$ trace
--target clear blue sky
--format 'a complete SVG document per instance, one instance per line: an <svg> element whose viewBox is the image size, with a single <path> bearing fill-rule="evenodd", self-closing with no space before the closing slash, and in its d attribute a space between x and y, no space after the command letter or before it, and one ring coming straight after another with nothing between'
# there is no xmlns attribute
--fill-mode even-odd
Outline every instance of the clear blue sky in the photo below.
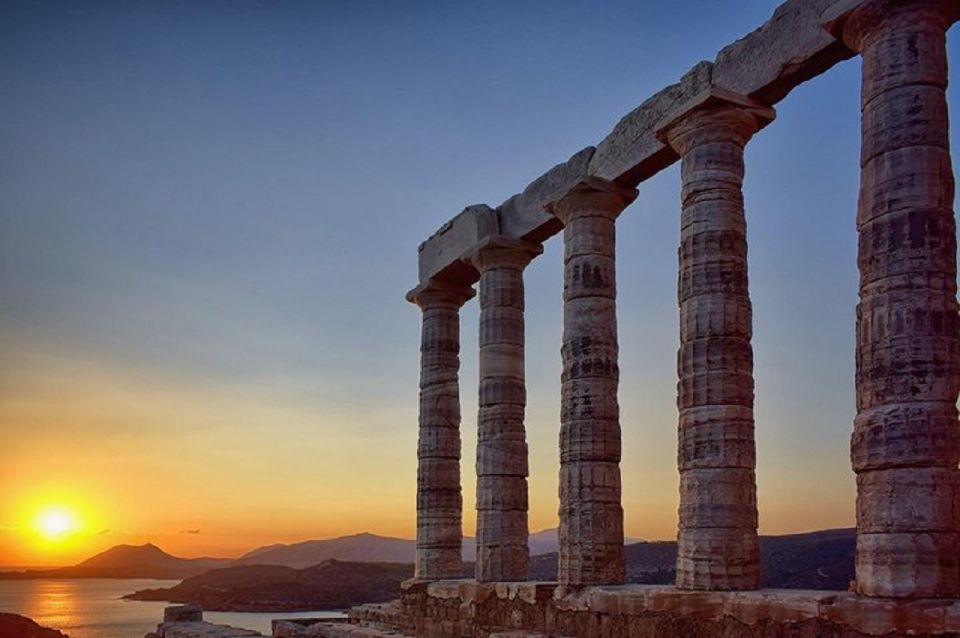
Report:
<svg viewBox="0 0 960 638"><path fill-rule="evenodd" d="M755 0L689 0L685 2L54 2L23 0L0 5L0 347L3 353L0 422L7 454L29 459L52 446L91 472L128 458L131 465L195 477L182 486L203 492L203 476L182 467L207 462L201 451L236 442L228 456L209 456L237 491L211 484L211 503L249 492L249 511L281 518L310 498L329 504L341 493L362 493L391 504L353 525L376 531L412 535L419 312L402 297L416 282L416 245L469 203L498 204L554 164L602 138L625 112L770 16L776 2ZM853 523L853 481L846 454L854 407L855 210L859 140L859 60L852 60L798 89L778 106L778 120L749 144L745 187L755 328L761 527L773 532ZM675 524L676 247L678 242L679 180L676 166L646 183L617 227L626 523L632 536L666 537ZM561 248L555 239L528 271L529 416L534 524L551 525L555 509L559 383ZM472 507L477 308L463 312L464 477L468 511ZM343 531L303 511L283 532L289 539ZM296 485L294 501L273 503L240 468L263 467L275 492ZM73 446L91 432L114 441L109 459L83 466L88 450ZM386 487L327 471L342 461L364 474L391 473ZM156 390L168 412L159 420L144 396ZM229 536L226 514L201 521ZM952 71L951 112L956 118L960 78ZM138 519L126 522L132 534L163 522ZM193 526L199 515L187 511L169 525ZM956 29L950 43L951 61L960 68ZM92 408L71 392L104 397ZM103 502L115 497L110 486L96 484ZM247 417L238 419L233 399L241 396ZM23 480L7 469L2 482Z"/></svg>

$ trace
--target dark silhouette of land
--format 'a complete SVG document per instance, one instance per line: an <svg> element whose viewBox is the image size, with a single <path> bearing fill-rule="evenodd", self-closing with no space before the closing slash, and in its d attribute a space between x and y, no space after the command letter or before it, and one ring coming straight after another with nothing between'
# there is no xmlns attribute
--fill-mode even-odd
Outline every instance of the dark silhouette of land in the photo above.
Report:
<svg viewBox="0 0 960 638"><path fill-rule="evenodd" d="M336 560L328 560L320 564L300 570L284 566L266 565L237 566L214 570L185 580L172 588L142 590L126 596L129 600L151 600L200 604L205 610L220 611L288 611L330 609L341 609L369 602L380 602L396 598L402 582L413 576L413 563L348 562Z"/></svg>
<svg viewBox="0 0 960 638"><path fill-rule="evenodd" d="M0 635L4 638L70 638L65 634L58 631L41 626L31 619L15 614L0 612Z"/></svg>
<svg viewBox="0 0 960 638"><path fill-rule="evenodd" d="M854 576L855 528L845 528L796 534L760 537L762 587L777 588L828 590L846 590ZM625 547L628 583L667 584L674 582L677 544L672 541L635 543ZM554 580L556 576L557 556L553 553L531 558L531 580Z"/></svg>

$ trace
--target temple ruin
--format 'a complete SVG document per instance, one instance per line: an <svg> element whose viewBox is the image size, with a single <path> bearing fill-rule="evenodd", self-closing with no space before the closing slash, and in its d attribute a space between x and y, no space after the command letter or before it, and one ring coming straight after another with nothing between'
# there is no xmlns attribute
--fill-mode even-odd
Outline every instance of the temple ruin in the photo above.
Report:
<svg viewBox="0 0 960 638"><path fill-rule="evenodd" d="M396 602L352 611L355 622L443 638L517 631L555 636L765 635L960 634L960 434L957 409L960 368L953 174L948 142L946 31L960 16L959 0L787 0L762 27L720 51L714 62L702 62L624 117L607 137L555 167L499 207L469 206L419 247L419 283L407 298L422 309L416 575ZM799 85L854 55L863 56L861 181L857 218L860 278L856 354L856 411L850 455L857 482L856 579L848 593L760 590L753 406L752 314L747 275L747 242L743 200L744 146L775 119L774 106ZM680 486L677 573L675 587L625 585L621 494L615 266L615 220L638 197L636 186L679 159L682 167L679 262L678 455ZM527 583L527 451L524 428L524 267L541 253L543 242L562 232L564 248L558 583ZM476 581L462 581L460 460L459 311L477 292L480 307Z"/></svg>
<svg viewBox="0 0 960 638"><path fill-rule="evenodd" d="M960 386L960 320L957 299L957 236L948 131L946 31L960 18L960 0L786 0L767 23L695 67L625 116L603 140L558 165L497 207L469 206L419 247L419 282L407 297L422 310L417 499L416 575L391 603L351 609L350 624L317 625L304 635L344 638L405 634L435 638L487 638L491 636L566 636L578 638L960 636L960 438L957 403ZM742 188L745 145L775 120L774 106L800 84L857 55L862 57L861 179L857 215L860 275L856 354L856 414L851 441L851 460L857 483L855 580L849 592L760 589L755 468L752 312L747 275L747 241ZM616 309L615 232L617 218L638 196L637 186L678 160L682 167L681 243L679 248L678 463L681 497L675 586L625 585ZM557 583L528 582L527 457L524 424L524 268L542 252L542 243L562 232L565 250L560 441L560 545ZM459 360L459 310L476 295L480 306L476 579L463 580Z"/></svg>

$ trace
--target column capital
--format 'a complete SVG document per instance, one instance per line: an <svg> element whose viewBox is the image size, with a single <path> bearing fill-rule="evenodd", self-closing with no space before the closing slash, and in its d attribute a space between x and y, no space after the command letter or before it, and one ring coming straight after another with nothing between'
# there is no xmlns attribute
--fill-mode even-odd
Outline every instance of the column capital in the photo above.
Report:
<svg viewBox="0 0 960 638"><path fill-rule="evenodd" d="M469 260L481 274L490 269L504 267L522 270L536 257L543 253L543 248L542 244L523 241L503 235L494 235L484 238L468 256Z"/></svg>
<svg viewBox="0 0 960 638"><path fill-rule="evenodd" d="M711 87L692 100L682 112L671 114L657 125L655 133L660 141L669 145L680 154L684 154L694 145L707 142L735 142L742 146L758 131L774 120L775 114L773 107L743 95L715 87Z"/></svg>
<svg viewBox="0 0 960 638"><path fill-rule="evenodd" d="M825 29L851 49L859 52L871 35L902 23L915 25L919 22L931 22L945 30L953 23L960 20L960 4L954 0L842 0L833 5L822 14L821 23Z"/></svg>
<svg viewBox="0 0 960 638"><path fill-rule="evenodd" d="M576 183L561 197L544 205L545 210L566 225L573 219L580 217L606 217L614 220L638 195L637 189L623 186L615 182L592 176L588 176Z"/></svg>
<svg viewBox="0 0 960 638"><path fill-rule="evenodd" d="M476 294L474 289L468 285L458 284L432 279L419 285L406 294L406 300L417 305L422 309L426 310L438 307L454 307L458 309Z"/></svg>

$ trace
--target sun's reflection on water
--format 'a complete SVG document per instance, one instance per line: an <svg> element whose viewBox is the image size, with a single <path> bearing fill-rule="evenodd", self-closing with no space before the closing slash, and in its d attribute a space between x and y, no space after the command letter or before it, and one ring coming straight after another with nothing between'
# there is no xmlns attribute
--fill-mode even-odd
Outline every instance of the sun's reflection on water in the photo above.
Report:
<svg viewBox="0 0 960 638"><path fill-rule="evenodd" d="M0 610L27 616L44 626L60 630L74 638L123 638L141 635L153 630L161 619L164 603L123 601L120 597L137 589L171 586L178 581L95 579L77 579L45 580L0 581Z"/></svg>
<svg viewBox="0 0 960 638"><path fill-rule="evenodd" d="M63 579L58 580L0 581L0 610L30 617L40 624L62 631L72 638L135 638L155 630L163 615L163 609L168 603L156 602L124 601L123 595L139 589L169 587L180 581L92 579ZM343 615L337 612L314 611L296 613L284 612L273 614L262 613L206 612L203 617L210 622L257 630L269 636L271 618L318 617L337 617Z"/></svg>

